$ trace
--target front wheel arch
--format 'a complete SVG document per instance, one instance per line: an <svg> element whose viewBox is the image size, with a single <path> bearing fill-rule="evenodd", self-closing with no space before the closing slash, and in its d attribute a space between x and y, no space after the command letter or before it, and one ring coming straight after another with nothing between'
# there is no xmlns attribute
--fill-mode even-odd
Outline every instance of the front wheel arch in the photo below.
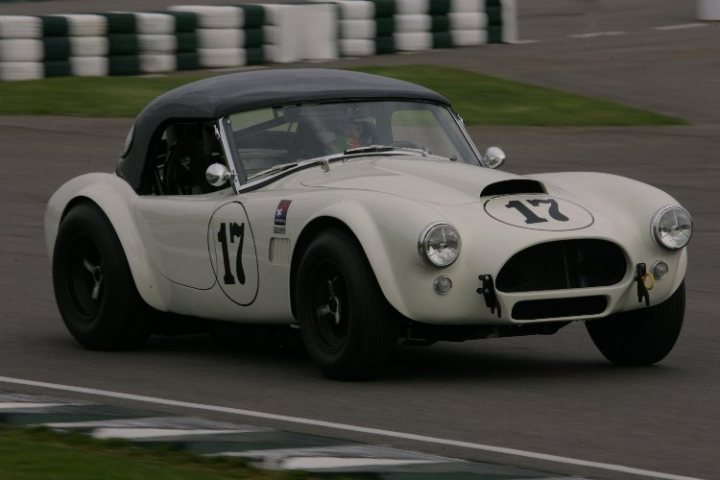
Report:
<svg viewBox="0 0 720 480"><path fill-rule="evenodd" d="M357 247L367 259L367 255L356 235L348 225L335 217L323 216L314 219L305 226L298 238L296 242L291 261L290 282L290 293L291 309L293 317L297 320L297 307L295 286L299 264L307 248L316 236L322 232L331 229L335 229L340 230L348 234L355 242Z"/></svg>

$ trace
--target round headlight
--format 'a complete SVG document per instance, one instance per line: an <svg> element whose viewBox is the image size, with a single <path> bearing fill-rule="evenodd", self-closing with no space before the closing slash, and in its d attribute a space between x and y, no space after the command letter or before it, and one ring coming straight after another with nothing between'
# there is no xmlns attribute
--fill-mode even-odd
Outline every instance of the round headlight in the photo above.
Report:
<svg viewBox="0 0 720 480"><path fill-rule="evenodd" d="M662 208L655 214L652 220L651 225L653 236L657 244L662 247L671 250L675 250L680 249L687 245L692 235L693 227L692 217L688 211L682 207L673 205Z"/></svg>
<svg viewBox="0 0 720 480"><path fill-rule="evenodd" d="M429 226L421 232L418 243L418 247L421 258L431 266L440 268L449 266L455 262L459 255L461 250L461 242L460 235L454 227L448 224L438 223Z"/></svg>

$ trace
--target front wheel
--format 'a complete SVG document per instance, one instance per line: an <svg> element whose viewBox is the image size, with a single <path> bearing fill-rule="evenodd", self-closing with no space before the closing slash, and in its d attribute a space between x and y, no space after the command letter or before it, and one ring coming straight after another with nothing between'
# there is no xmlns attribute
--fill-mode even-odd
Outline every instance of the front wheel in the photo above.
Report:
<svg viewBox="0 0 720 480"><path fill-rule="evenodd" d="M683 323L685 303L685 286L683 282L673 295L664 302L653 307L615 314L605 319L590 320L586 322L587 329L593 341L603 355L612 362L619 365L649 365L659 362L669 354L677 340Z"/></svg>
<svg viewBox="0 0 720 480"><path fill-rule="evenodd" d="M391 308L382 294L369 263L354 238L342 230L327 230L314 239L304 254L299 267L296 288L299 321L303 342L308 353L328 377L341 380L367 379L378 375L388 360L396 344L398 335L398 324Z"/></svg>
<svg viewBox="0 0 720 480"><path fill-rule="evenodd" d="M57 304L65 325L77 341L87 348L101 350L120 350L138 348L144 343L151 331L153 312L143 301L138 293L121 244L109 220L99 208L89 203L81 203L70 210L60 224L53 255L53 282Z"/></svg>

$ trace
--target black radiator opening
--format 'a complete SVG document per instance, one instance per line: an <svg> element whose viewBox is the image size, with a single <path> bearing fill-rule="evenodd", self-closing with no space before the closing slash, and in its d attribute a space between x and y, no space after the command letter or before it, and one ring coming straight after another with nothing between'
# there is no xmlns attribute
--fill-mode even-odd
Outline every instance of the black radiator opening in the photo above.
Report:
<svg viewBox="0 0 720 480"><path fill-rule="evenodd" d="M550 318L559 318L590 315L596 315L601 313L607 308L607 298L604 296L588 296L584 297L576 297L557 299L551 299L522 301L515 304L512 310L512 318L519 320L534 320Z"/></svg>
<svg viewBox="0 0 720 480"><path fill-rule="evenodd" d="M543 243L526 249L514 255L501 269L496 279L496 288L504 293L568 289L608 286L619 283L625 276L627 271L627 261L622 249L617 245L609 241L589 239L567 240Z"/></svg>

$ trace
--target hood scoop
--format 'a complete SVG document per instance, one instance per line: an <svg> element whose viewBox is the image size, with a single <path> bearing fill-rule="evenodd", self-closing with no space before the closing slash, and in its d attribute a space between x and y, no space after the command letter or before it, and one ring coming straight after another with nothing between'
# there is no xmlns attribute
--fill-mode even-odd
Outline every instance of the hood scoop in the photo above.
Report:
<svg viewBox="0 0 720 480"><path fill-rule="evenodd" d="M493 183L486 186L481 192L480 197L496 196L501 195L528 194L546 194L547 192L543 184L535 180L521 179L510 179Z"/></svg>

